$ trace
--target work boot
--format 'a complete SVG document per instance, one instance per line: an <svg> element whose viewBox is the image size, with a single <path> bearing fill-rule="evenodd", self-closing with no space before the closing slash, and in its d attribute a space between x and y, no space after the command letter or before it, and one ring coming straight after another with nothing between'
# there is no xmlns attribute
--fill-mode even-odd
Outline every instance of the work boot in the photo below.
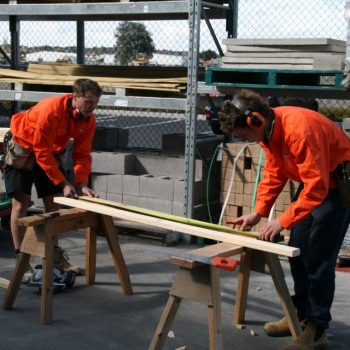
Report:
<svg viewBox="0 0 350 350"><path fill-rule="evenodd" d="M326 349L328 345L328 342L326 334L326 330L318 328L310 322L308 322L305 329L302 333L297 339L283 347L283 350L313 350Z"/></svg>
<svg viewBox="0 0 350 350"><path fill-rule="evenodd" d="M55 247L54 252L54 266L58 267L64 271L71 271L75 272L76 275L80 275L82 271L82 269L78 266L72 266L69 260L70 260L66 251L60 247Z"/></svg>
<svg viewBox="0 0 350 350"><path fill-rule="evenodd" d="M277 321L266 323L264 326L264 330L267 335L274 337L283 337L290 336L291 334L290 328L289 328L286 315L283 318ZM300 323L303 330L305 327L305 321L301 321Z"/></svg>

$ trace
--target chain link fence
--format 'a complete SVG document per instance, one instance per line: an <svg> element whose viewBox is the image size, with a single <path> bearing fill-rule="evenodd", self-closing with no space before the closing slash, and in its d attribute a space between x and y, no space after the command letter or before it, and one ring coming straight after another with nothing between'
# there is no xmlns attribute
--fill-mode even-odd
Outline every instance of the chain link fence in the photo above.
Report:
<svg viewBox="0 0 350 350"><path fill-rule="evenodd" d="M241 38L327 38L346 40L347 24L344 16L345 0L312 0L308 1L298 0L293 1L281 0L272 2L268 0L239 1L237 36ZM183 134L185 130L185 111L176 112L158 109L156 105L152 110L129 108L100 107L97 112L97 125L99 129L113 129L118 131L120 135L128 135L121 139L117 147L144 149L161 150L163 135L174 134ZM77 63L77 23L73 21L22 21L20 25L20 65L25 66L31 63L65 62ZM186 67L189 42L188 24L186 20L177 20L155 21L150 20L134 22L144 26L141 41L147 36L154 47L150 54L145 47L125 63L131 65L138 65L164 67ZM120 64L116 55L118 46L116 37L124 21L85 21L85 63L91 65L112 66ZM219 53L207 24L202 20L200 35L200 68L203 63L202 59L209 55L214 59L214 63L219 64ZM319 100L319 105L322 112L332 118L343 118L349 114L348 101L330 100ZM10 56L10 42L9 23L3 20L0 24L0 43L2 50ZM227 36L225 18L210 21L219 43ZM199 109L197 133L211 133L211 129L202 113L204 109ZM135 49L126 41L124 55ZM0 53L0 66L8 64ZM10 103L3 101L1 113ZM125 36L135 37L135 33L124 32ZM2 84L1 89L6 89L10 86ZM23 104L21 108L26 108L29 104ZM143 93L150 96L152 92Z"/></svg>

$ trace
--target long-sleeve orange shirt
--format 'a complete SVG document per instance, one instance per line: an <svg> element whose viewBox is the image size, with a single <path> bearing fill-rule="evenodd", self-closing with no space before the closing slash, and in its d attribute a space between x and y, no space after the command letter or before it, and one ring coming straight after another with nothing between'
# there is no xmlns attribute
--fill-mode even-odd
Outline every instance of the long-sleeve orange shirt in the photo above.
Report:
<svg viewBox="0 0 350 350"><path fill-rule="evenodd" d="M37 162L54 184L58 184L63 181L65 177L59 169L56 158L54 154L61 152L66 148L70 138L74 138L73 156L75 179L76 184L88 182L88 177L91 171L91 146L95 131L95 117L91 116L86 120L81 121L73 118L69 105L69 101L72 97L72 93L56 97L49 97L44 99L26 111L13 115L11 119L10 129L13 135L14 141L26 148L34 151Z"/></svg>
<svg viewBox="0 0 350 350"><path fill-rule="evenodd" d="M298 107L283 106L274 108L275 120L274 130L268 144L260 143L266 155L266 164L264 168L264 176L258 187L257 198L254 211L262 216L267 217L272 206L288 179L304 183L304 187L299 196L278 219L283 227L288 229L304 218L316 207L323 202L330 188L335 188L336 184L330 174L343 161L350 160L350 140L340 127L324 116L314 111Z"/></svg>

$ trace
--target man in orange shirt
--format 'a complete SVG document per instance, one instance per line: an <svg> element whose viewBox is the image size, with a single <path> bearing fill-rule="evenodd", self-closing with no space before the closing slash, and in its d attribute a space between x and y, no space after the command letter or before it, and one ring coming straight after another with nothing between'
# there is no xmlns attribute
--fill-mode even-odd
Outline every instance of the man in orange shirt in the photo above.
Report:
<svg viewBox="0 0 350 350"><path fill-rule="evenodd" d="M11 228L15 251L19 253L24 232L24 228L18 225L18 218L26 216L31 202L31 190L34 183L39 198L43 199L46 212L56 211L59 207L53 200L54 196L61 194L68 197L73 197L79 194L95 197L95 192L88 187L88 179L91 169L91 149L95 128L95 118L93 114L102 93L100 86L95 82L89 79L79 79L74 82L72 94L45 98L26 111L13 115L11 119L10 130L13 138L8 142L7 153L5 158L4 179L7 193L12 199ZM74 141L73 153L75 184L71 184L65 177L63 169L62 157L71 137ZM55 253L55 263L66 269L70 268L65 252L57 245Z"/></svg>
<svg viewBox="0 0 350 350"><path fill-rule="evenodd" d="M232 134L244 141L259 142L266 155L266 163L264 167L264 176L258 187L257 198L253 213L238 217L234 222L243 230L249 229L260 221L261 217L268 217L269 211L289 178L300 183L296 197L288 208L282 215L266 224L260 231L260 239L271 241L284 229L291 229L289 245L300 248L300 256L290 259L295 294L292 298L300 320L304 328L302 335L296 340L286 345L284 350L307 350L327 345L326 330L331 319L330 311L334 296L335 286L335 270L338 253L350 222L350 197L345 204L336 178L350 185L350 139L337 125L319 113L305 108L286 106L270 108L264 98L250 90L243 90L230 101L225 101L219 116L220 125L224 133ZM264 329L270 336L283 336L291 334L285 317L281 320L265 324Z"/></svg>

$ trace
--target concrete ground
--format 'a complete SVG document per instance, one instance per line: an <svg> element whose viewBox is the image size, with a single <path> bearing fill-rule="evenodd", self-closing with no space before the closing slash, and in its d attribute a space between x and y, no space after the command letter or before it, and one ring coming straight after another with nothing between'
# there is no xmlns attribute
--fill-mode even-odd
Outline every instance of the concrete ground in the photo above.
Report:
<svg viewBox="0 0 350 350"><path fill-rule="evenodd" d="M168 297L168 292L178 267L170 264L166 256L143 250L144 247L159 246L159 242L133 236L123 235L119 238L134 290L133 296L124 296L114 269L106 241L102 238L98 239L96 285L84 286L84 276L78 276L74 287L54 295L53 323L45 326L40 324L40 297L36 288L22 286L17 296L13 310L7 311L0 310L0 350L8 350L35 349L40 350L72 349L141 350L147 349L157 325ZM263 323L280 318L282 313L270 276L252 273L249 290L245 329L239 330L232 325L233 310L237 278L237 272L222 271L221 276L223 339L224 349L253 349L266 350L281 349L282 345L290 341L292 337L282 338L271 338L263 333ZM186 350L203 350L208 348L207 311L205 305L183 300L171 328L174 337L168 337L163 350L173 350L186 346ZM336 294L332 310L333 318L328 334L331 349L340 350L349 349L350 343L350 273L337 272L336 287ZM61 244L68 252L73 263L84 266L85 242L83 233L69 233L61 238ZM14 263L10 233L6 231L0 231L0 277L9 278L14 267ZM288 286L292 285L287 262L282 260ZM188 249L193 247L183 245L173 249ZM4 289L0 289L0 299L4 297ZM251 330L257 333L251 336Z"/></svg>

